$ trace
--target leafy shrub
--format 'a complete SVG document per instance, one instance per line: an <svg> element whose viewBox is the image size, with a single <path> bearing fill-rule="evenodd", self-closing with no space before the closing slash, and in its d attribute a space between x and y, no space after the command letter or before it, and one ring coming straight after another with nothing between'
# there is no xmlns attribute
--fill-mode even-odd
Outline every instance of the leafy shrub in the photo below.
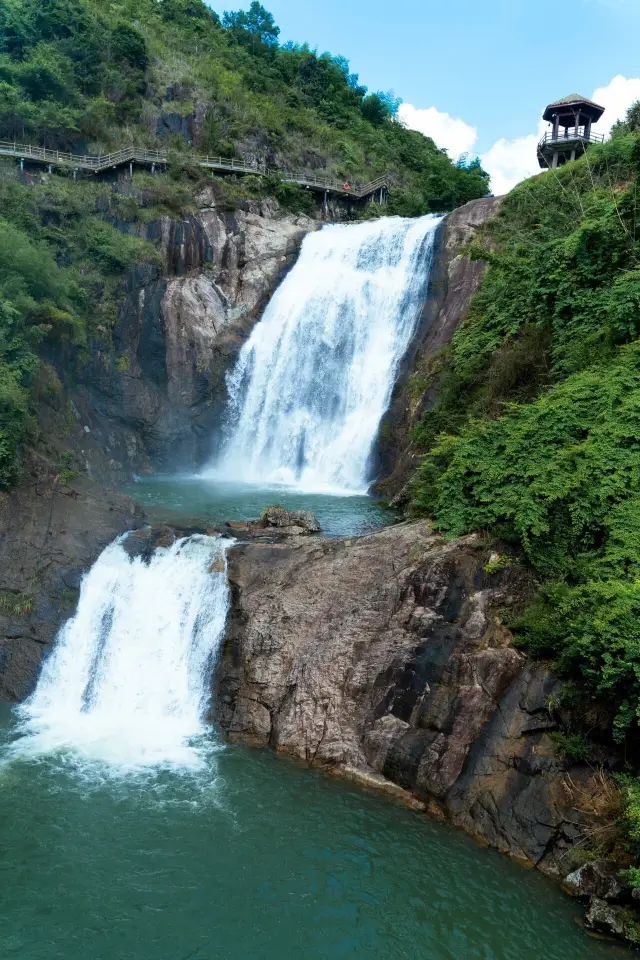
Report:
<svg viewBox="0 0 640 960"><path fill-rule="evenodd" d="M514 625L518 642L533 655L553 659L587 704L606 704L610 738L627 743L627 756L636 757L632 746L640 718L640 292L637 189L640 137L626 133L588 152L581 160L523 183L506 198L499 217L469 253L489 260L488 272L467 318L427 384L440 397L413 434L425 454L412 482L412 511L432 513L447 536L482 529L519 547L542 580L539 595Z"/></svg>
<svg viewBox="0 0 640 960"><path fill-rule="evenodd" d="M39 367L41 346L45 343L67 342L80 349L86 346L89 335L101 320L105 322L115 307L113 298L126 270L136 262L157 256L151 245L117 230L102 219L95 206L101 189L90 184L72 183L56 179L46 184L26 186L11 178L0 176L0 206L4 215L0 220L0 488L15 481L18 467L18 450L26 435L30 414L30 390L34 375Z"/></svg>
<svg viewBox="0 0 640 960"><path fill-rule="evenodd" d="M571 763L583 763L589 760L593 756L594 745L585 737L581 734L574 733L570 734L566 734L561 732L553 732L550 737L554 742L559 753Z"/></svg>

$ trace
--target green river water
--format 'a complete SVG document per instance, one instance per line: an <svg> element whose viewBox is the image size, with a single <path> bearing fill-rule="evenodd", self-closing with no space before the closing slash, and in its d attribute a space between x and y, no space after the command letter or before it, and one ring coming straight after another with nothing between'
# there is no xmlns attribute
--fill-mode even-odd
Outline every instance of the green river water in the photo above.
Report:
<svg viewBox="0 0 640 960"><path fill-rule="evenodd" d="M318 772L259 751L221 745L214 730L199 748L204 760L199 770L157 768L134 772L88 759L68 748L39 756L20 751L21 734L14 714L7 707L0 718L0 823L3 906L0 915L0 957L5 960L325 960L352 957L398 960L611 960L628 955L622 947L592 939L577 923L582 911L549 880L475 844L461 832ZM160 519L192 518L212 523L258 515L273 491L245 490L241 496L200 481L152 481L135 485L134 494ZM281 491L278 500L286 505L315 509L326 531L336 535L359 532L391 518L368 498L298 497Z"/></svg>
<svg viewBox="0 0 640 960"><path fill-rule="evenodd" d="M183 775L168 771L121 777L107 768L74 762L64 754L35 761L13 760L1 769L3 907L0 919L1 957L28 960L278 960L361 957L396 960L617 960L626 950L590 939L575 923L581 911L548 880L480 847L457 831L394 804L268 754L237 747L214 750L203 772Z"/></svg>
<svg viewBox="0 0 640 960"><path fill-rule="evenodd" d="M278 504L290 510L309 510L315 513L321 523L323 534L330 537L363 534L395 521L396 516L391 510L383 509L370 495L336 496L313 493L303 493L283 486L259 487L254 485L225 483L191 475L182 477L156 477L145 478L127 488L126 492L143 505L150 520L160 523L188 523L221 526L227 521L239 521L259 518L265 506Z"/></svg>

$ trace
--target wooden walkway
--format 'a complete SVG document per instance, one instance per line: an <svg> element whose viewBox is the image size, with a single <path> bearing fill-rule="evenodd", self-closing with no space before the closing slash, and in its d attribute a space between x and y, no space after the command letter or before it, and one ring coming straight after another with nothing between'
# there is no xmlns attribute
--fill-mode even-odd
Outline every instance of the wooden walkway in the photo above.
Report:
<svg viewBox="0 0 640 960"><path fill-rule="evenodd" d="M103 156L93 155L77 155L9 141L0 141L0 156L12 157L20 161L22 167L26 163L35 163L49 167L70 169L75 173L80 170L100 174L129 164L132 173L135 165L151 168L152 172L169 164L170 158L168 153L131 146ZM247 162L192 154L187 156L187 161L191 164L218 172L260 176L277 175L283 182L294 183L316 192L358 199L378 199L382 202L389 190L389 179L387 174L367 184L356 182L341 182L333 179L300 173L271 169L267 170Z"/></svg>

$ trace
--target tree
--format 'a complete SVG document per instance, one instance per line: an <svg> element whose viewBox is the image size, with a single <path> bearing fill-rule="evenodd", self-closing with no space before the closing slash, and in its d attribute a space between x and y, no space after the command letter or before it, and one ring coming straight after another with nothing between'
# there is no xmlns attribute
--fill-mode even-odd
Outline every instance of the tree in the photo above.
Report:
<svg viewBox="0 0 640 960"><path fill-rule="evenodd" d="M257 46L274 50L277 46L281 29L276 25L272 14L263 7L257 0L253 0L248 11L224 12L222 23L223 27L231 32L238 42L255 50Z"/></svg>
<svg viewBox="0 0 640 960"><path fill-rule="evenodd" d="M160 7L160 12L163 20L169 21L207 20L213 19L212 11L200 0L162 0Z"/></svg>
<svg viewBox="0 0 640 960"><path fill-rule="evenodd" d="M126 24L119 24L113 29L111 40L113 57L128 62L131 67L136 68L143 72L148 68L148 56L145 39L137 30Z"/></svg>
<svg viewBox="0 0 640 960"><path fill-rule="evenodd" d="M634 132L640 132L640 100L633 103L628 109L625 119L617 121L612 128L612 136L622 135Z"/></svg>
<svg viewBox="0 0 640 960"><path fill-rule="evenodd" d="M392 112L383 95L379 93L372 93L363 100L361 107L362 114L364 118L375 126L380 126L392 116Z"/></svg>

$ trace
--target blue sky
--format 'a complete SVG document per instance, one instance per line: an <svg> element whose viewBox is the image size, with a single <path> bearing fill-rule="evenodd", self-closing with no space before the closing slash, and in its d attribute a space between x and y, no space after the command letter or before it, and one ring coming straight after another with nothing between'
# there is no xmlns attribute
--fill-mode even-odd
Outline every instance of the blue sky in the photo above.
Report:
<svg viewBox="0 0 640 960"><path fill-rule="evenodd" d="M480 155L489 154L498 140L515 141L537 134L540 114L548 102L576 91L590 97L596 89L607 88L614 77L640 78L640 0L471 0L334 0L265 0L281 29L281 40L306 41L321 51L344 55L369 89L391 89L418 112L406 111L405 122L429 132L454 154L462 147ZM606 103L610 118L637 89L619 83ZM428 109L462 122L475 136L438 119L435 113L419 114ZM212 2L215 11L248 7L249 2Z"/></svg>

